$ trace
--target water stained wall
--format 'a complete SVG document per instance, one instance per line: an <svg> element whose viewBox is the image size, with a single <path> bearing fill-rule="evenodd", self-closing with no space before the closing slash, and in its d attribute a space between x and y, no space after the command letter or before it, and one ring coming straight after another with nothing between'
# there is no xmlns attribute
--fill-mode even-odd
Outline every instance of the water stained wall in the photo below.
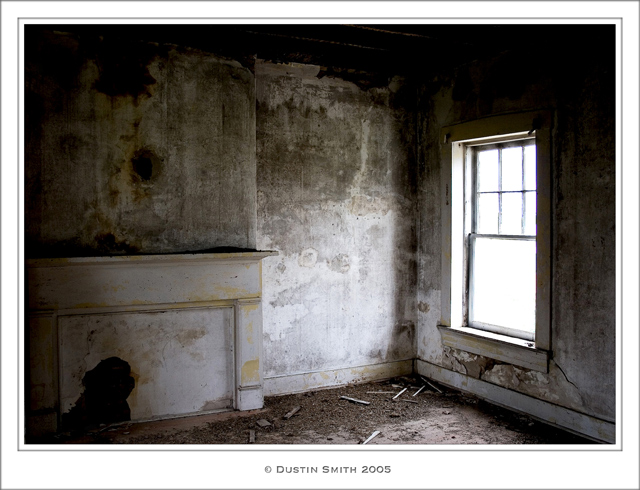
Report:
<svg viewBox="0 0 640 490"><path fill-rule="evenodd" d="M27 258L169 253L225 247L276 250L281 255L263 260L264 324L262 370L276 393L410 372L414 358L610 421L615 411L615 241L614 68L609 46L539 46L525 57L516 49L459 66L401 78L335 67L258 62L250 67L205 51L166 44L119 42L114 38L27 29L25 53L25 236ZM440 319L441 283L441 127L493 115L540 109L552 111L553 186L552 351L549 373L540 374L442 346L436 326ZM55 368L55 329L48 318L33 317L30 341L31 411L52 410L56 387L49 380Z"/></svg>
<svg viewBox="0 0 640 490"><path fill-rule="evenodd" d="M613 27L603 27L592 43L580 36L580 45L569 42L562 49L543 43L525 58L516 50L461 66L450 72L444 72L422 85L419 105L421 145L419 196L420 201L418 307L420 312L417 339L417 357L431 363L609 421L615 419L615 283L615 220L615 76ZM441 271L441 192L441 150L440 131L442 127L493 115L541 109L553 111L552 144L552 307L551 357L548 373L538 373L444 347L436 326L440 321Z"/></svg>
<svg viewBox="0 0 640 490"><path fill-rule="evenodd" d="M27 27L25 103L26 159L26 245L28 257L74 256L195 251L223 246L255 249L255 105L253 73L234 61L227 61L197 50L149 43L120 42L87 34L66 34Z"/></svg>
<svg viewBox="0 0 640 490"><path fill-rule="evenodd" d="M416 267L415 205L413 107L416 92L411 85L394 78L387 86L367 89L342 79L323 76L321 67L309 65L280 65L260 63L256 64L258 199L258 247L280 251L279 258L265 262L264 298L266 378L278 376L391 362L412 358L416 317L414 288Z"/></svg>

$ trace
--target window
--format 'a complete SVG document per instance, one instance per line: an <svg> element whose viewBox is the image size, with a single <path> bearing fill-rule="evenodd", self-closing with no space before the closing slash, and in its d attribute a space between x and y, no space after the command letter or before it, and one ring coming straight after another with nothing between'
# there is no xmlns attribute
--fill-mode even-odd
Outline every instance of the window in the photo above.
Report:
<svg viewBox="0 0 640 490"><path fill-rule="evenodd" d="M548 370L548 353L550 349L551 245L550 113L537 112L498 116L444 128L442 132L442 191L443 271L441 337L445 345L540 371Z"/></svg>
<svg viewBox="0 0 640 490"><path fill-rule="evenodd" d="M467 146L465 178L471 179L470 207L464 211L469 214L470 229L466 234L469 276L467 289L468 323L471 327L531 341L535 340L536 224L536 185L535 138Z"/></svg>

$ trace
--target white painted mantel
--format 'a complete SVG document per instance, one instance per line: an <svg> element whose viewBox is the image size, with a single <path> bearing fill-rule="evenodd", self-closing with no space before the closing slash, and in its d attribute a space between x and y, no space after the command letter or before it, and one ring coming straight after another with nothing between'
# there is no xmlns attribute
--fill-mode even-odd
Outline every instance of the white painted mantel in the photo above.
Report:
<svg viewBox="0 0 640 490"><path fill-rule="evenodd" d="M278 252L223 253L125 256L28 260L26 264L28 295L28 335L31 394L26 428L35 434L57 430L61 416L70 411L83 391L82 381L84 374L106 358L119 357L130 364L136 384L127 401L130 407L132 420L146 420L209 412L222 409L250 410L263 407L262 298L262 259Z"/></svg>

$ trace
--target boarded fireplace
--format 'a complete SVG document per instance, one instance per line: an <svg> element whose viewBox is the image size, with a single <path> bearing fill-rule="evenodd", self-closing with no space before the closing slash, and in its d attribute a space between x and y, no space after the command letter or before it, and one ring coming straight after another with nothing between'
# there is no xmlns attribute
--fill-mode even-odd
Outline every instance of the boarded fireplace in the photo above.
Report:
<svg viewBox="0 0 640 490"><path fill-rule="evenodd" d="M114 407L110 417L129 417L134 421L150 420L230 409L245 410L261 408L263 404L262 349L261 260L276 252L243 252L233 253L189 254L27 260L28 302L28 337L30 398L28 402L27 430L32 436L60 430L66 421L97 421L100 417L91 406Z"/></svg>

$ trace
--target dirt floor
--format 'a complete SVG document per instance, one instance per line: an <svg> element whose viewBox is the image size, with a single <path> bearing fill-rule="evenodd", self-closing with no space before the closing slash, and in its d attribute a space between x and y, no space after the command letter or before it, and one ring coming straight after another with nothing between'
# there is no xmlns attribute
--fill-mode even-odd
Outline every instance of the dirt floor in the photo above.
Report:
<svg viewBox="0 0 640 490"><path fill-rule="evenodd" d="M229 412L142 423L124 423L86 428L82 433L64 433L47 440L30 442L62 444L277 444L361 444L376 431L381 432L367 444L376 445L422 444L427 445L450 444L592 444L592 442L535 420L439 385L428 386L422 379L404 377L382 382L352 385L306 393L266 398L264 409L245 412ZM368 402L368 405L346 400L342 396ZM299 406L299 411L286 420L284 416ZM413 396L424 385L423 391ZM406 391L394 399L406 387Z"/></svg>

